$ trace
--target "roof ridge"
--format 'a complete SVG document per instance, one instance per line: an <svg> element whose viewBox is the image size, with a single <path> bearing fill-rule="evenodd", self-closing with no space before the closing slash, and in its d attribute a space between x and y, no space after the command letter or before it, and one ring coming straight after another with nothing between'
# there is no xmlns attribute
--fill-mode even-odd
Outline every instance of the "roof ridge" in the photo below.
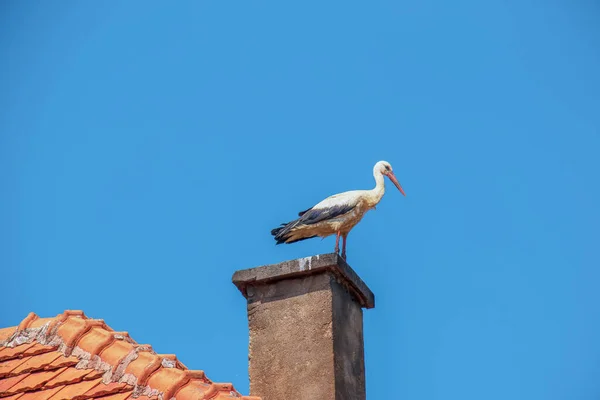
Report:
<svg viewBox="0 0 600 400"><path fill-rule="evenodd" d="M53 318L41 318L32 312L16 327L14 332L5 341L0 340L0 347L12 348L27 343L37 343L55 348L66 357L73 356L79 360L75 368L80 369L92 369L103 373L102 381L106 384L123 382L134 387L134 394L156 395L165 400L174 399L177 394L190 391L184 387L193 387L196 399L198 394L202 392L202 399L210 399L223 392L244 400L260 400L254 396L241 396L233 387L232 383L215 383L205 376L204 371L188 369L174 354L157 354L150 345L139 344L126 332L115 331L102 320L89 318L80 310L67 310ZM170 379L159 379L167 375Z"/></svg>

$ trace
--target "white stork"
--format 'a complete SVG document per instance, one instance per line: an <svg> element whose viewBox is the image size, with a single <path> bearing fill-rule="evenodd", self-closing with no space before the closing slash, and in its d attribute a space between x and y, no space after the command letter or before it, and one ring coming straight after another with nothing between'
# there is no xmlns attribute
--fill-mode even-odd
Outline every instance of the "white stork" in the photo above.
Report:
<svg viewBox="0 0 600 400"><path fill-rule="evenodd" d="M342 258L346 259L346 239L351 229L361 220L365 213L376 206L382 198L385 192L384 175L390 179L404 196L405 194L394 174L391 165L385 161L379 161L374 165L373 172L376 184L375 188L371 190L357 190L345 192L328 197L311 208L299 213L299 218L293 221L285 223L271 231L277 243L291 243L316 237L325 237L336 234L335 254L339 253L339 240L341 235L343 240L342 249Z"/></svg>

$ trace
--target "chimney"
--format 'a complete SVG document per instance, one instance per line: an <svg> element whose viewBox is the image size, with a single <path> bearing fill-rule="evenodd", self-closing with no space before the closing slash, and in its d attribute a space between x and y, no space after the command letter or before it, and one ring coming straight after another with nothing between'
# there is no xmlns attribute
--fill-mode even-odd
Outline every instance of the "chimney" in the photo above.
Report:
<svg viewBox="0 0 600 400"><path fill-rule="evenodd" d="M247 300L247 308L249 328L249 360L250 394L268 400L362 400L366 399L362 308L374 308L374 294L342 258L334 253L313 256L235 272L232 280Z"/></svg>

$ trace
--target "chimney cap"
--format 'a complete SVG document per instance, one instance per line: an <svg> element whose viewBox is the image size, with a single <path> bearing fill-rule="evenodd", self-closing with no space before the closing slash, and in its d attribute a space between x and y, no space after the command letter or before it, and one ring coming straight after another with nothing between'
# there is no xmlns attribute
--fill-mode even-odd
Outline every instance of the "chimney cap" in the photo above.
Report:
<svg viewBox="0 0 600 400"><path fill-rule="evenodd" d="M247 287L252 286L271 283L282 280L317 274L329 271L335 276L342 285L344 285L362 307L367 309L374 308L375 304L375 297L373 293L350 266L337 253L329 253L292 260L286 261L276 264L268 265L237 271L233 274L232 281L247 299Z"/></svg>

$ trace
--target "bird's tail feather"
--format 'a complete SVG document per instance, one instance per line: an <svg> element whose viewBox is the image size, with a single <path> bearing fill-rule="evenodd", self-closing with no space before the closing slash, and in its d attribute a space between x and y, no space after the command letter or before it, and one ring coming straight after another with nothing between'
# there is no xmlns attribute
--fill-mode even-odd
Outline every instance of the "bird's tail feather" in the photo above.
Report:
<svg viewBox="0 0 600 400"><path fill-rule="evenodd" d="M271 230L271 235L273 235L277 245L279 244L286 243L288 244L312 238L317 236L303 237L296 239L290 241L292 234L291 230L298 225L299 220L295 220L288 223L282 223L280 227L275 228Z"/></svg>
<svg viewBox="0 0 600 400"><path fill-rule="evenodd" d="M285 224L281 224L281 226L273 229L271 231L271 235L276 236L284 229L287 224L283 223Z"/></svg>
<svg viewBox="0 0 600 400"><path fill-rule="evenodd" d="M278 227L270 231L277 243L278 244L285 243L286 241L289 237L291 227L294 226L297 221L297 220L286 223L283 223Z"/></svg>

